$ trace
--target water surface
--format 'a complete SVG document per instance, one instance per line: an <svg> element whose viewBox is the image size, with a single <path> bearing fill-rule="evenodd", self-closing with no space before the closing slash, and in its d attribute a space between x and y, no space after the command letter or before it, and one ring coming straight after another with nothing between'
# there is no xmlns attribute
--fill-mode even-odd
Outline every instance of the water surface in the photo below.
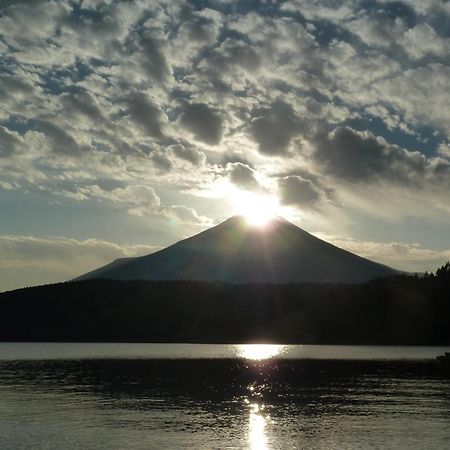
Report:
<svg viewBox="0 0 450 450"><path fill-rule="evenodd" d="M444 352L445 348L401 348L320 346L266 347L165 345L160 344L10 344L0 344L0 449L183 449L246 449L374 449L438 449L447 448L450 441L450 377L448 372L435 363L434 356Z"/></svg>
<svg viewBox="0 0 450 450"><path fill-rule="evenodd" d="M237 358L258 359L274 358L279 359L311 359L342 360L431 360L447 351L450 351L450 347L412 346L365 346L343 345L284 345L262 344L169 344L159 343L155 344L141 343L0 343L0 360L32 360L85 359L229 359Z"/></svg>

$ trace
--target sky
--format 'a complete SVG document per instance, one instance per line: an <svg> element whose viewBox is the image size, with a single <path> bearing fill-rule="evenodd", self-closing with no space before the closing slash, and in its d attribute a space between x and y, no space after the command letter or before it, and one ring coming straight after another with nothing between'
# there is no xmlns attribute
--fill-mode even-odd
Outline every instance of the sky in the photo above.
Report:
<svg viewBox="0 0 450 450"><path fill-rule="evenodd" d="M275 204L283 216L314 235L365 257L408 271L434 271L450 257L450 2L441 0L403 1L364 0L200 1L0 0L0 290L66 280L120 257L147 254L215 225L256 202Z"/></svg>

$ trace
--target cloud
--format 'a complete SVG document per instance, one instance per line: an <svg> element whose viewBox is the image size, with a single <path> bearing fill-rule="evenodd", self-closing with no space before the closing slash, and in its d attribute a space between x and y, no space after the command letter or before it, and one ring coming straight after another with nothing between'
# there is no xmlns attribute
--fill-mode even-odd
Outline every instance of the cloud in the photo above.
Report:
<svg viewBox="0 0 450 450"><path fill-rule="evenodd" d="M171 160L161 151L152 151L149 156L155 167L160 171L164 173L165 172L169 172L173 168L173 164Z"/></svg>
<svg viewBox="0 0 450 450"><path fill-rule="evenodd" d="M448 26L449 21L450 23L450 6L448 2L433 1L429 2L425 2L421 3L415 5L416 9L421 7L421 14L425 19L433 28L439 36L446 38L450 38L450 32Z"/></svg>
<svg viewBox="0 0 450 450"><path fill-rule="evenodd" d="M44 134L50 146L54 153L70 156L79 156L82 152L86 150L86 147L68 132L58 125L48 120L43 120L39 119L34 121L34 126L36 130Z"/></svg>
<svg viewBox="0 0 450 450"><path fill-rule="evenodd" d="M33 95L38 88L34 85L32 81L23 76L25 75L19 71L19 73L14 75L5 73L0 75L0 95L3 103L9 106L13 106L17 103L21 102Z"/></svg>
<svg viewBox="0 0 450 450"><path fill-rule="evenodd" d="M187 43L194 43L201 46L212 44L217 39L219 31L220 25L219 21L221 18L218 12L211 9L205 9L201 11L191 12L190 17L186 17L181 26L180 33L181 34L180 38Z"/></svg>
<svg viewBox="0 0 450 450"><path fill-rule="evenodd" d="M155 81L161 83L165 82L172 73L167 60L163 51L163 43L153 37L148 33L143 34L139 40L141 55L141 65L150 78Z"/></svg>
<svg viewBox="0 0 450 450"><path fill-rule="evenodd" d="M139 93L135 92L127 97L125 102L127 106L127 111L128 117L145 133L157 139L161 139L163 136L163 123L164 115L160 108L155 104L143 93Z"/></svg>
<svg viewBox="0 0 450 450"><path fill-rule="evenodd" d="M92 199L100 201L107 201L114 205L124 208L131 214L140 216L151 215L160 215L161 201L153 188L145 185L128 185L124 187L120 187L110 190L104 189L97 185L86 185L88 186L79 187L74 191L64 191L61 195L80 201Z"/></svg>
<svg viewBox="0 0 450 450"><path fill-rule="evenodd" d="M417 21L417 17L413 8L406 4L398 1L388 2L374 1L372 2L363 2L358 15L349 24L349 28L360 37L365 44L374 47L380 47L386 50L395 51L403 50L399 42L403 34L411 27L415 25Z"/></svg>
<svg viewBox="0 0 450 450"><path fill-rule="evenodd" d="M450 144L446 144L442 143L438 145L438 155L448 160L450 160Z"/></svg>
<svg viewBox="0 0 450 450"><path fill-rule="evenodd" d="M346 181L365 183L380 180L387 180L401 183L422 182L428 164L427 159L419 152L408 151L394 145L390 145L383 139L375 136L369 132L359 132L347 127L338 127L330 133L319 135L316 140L316 149L314 156L317 163L325 168L327 172Z"/></svg>
<svg viewBox="0 0 450 450"><path fill-rule="evenodd" d="M91 0L82 2L45 0L0 3L0 165L5 199L39 192L43 201L54 204L79 200L80 214L90 214L85 205L94 200L118 214L139 214L145 218L169 217L180 227L182 214L195 222L191 207L200 212L211 208L209 188L222 177L245 189L258 189L258 180L292 210L307 210L312 225L324 222L339 210L343 221L351 222L356 214L381 214L403 218L432 217L442 230L448 223L450 170L449 145L450 39L448 2L430 0L426 2L292 0L281 2L250 2L237 6L237 2L214 2L198 3L173 1L146 2L139 0L106 2ZM213 204L211 215L220 218L227 203L224 199ZM374 207L382 196L389 205L381 211ZM369 228L367 219L360 227Z"/></svg>
<svg viewBox="0 0 450 450"><path fill-rule="evenodd" d="M430 56L445 56L450 54L450 42L446 39L441 38L428 23L418 24L416 27L410 29L405 33L404 40L404 46L411 57L415 59L418 59Z"/></svg>
<svg viewBox="0 0 450 450"><path fill-rule="evenodd" d="M208 225L212 224L211 219L198 213L194 208L183 205L163 203L158 195L152 187L144 185L129 185L108 190L96 185L89 185L80 187L75 191L65 191L61 194L67 197L78 201L95 200L101 202L106 202L115 207L126 210L129 214L141 217L150 217L154 219L164 217L175 218L181 223L188 225Z"/></svg>
<svg viewBox="0 0 450 450"><path fill-rule="evenodd" d="M228 38L226 38L217 49L211 52L209 59L210 68L216 70L218 77L221 73L228 72L232 73L238 68L239 68L249 73L253 73L261 67L262 62L262 58L254 48L245 41Z"/></svg>
<svg viewBox="0 0 450 450"><path fill-rule="evenodd" d="M252 168L247 165L240 162L233 163L228 163L226 167L230 181L239 187L248 190L256 190L261 188L255 176L255 172Z"/></svg>
<svg viewBox="0 0 450 450"><path fill-rule="evenodd" d="M84 117L98 125L100 123L106 121L97 98L90 92L85 89L76 89L61 95L61 100L64 112L73 111L74 116L80 115Z"/></svg>
<svg viewBox="0 0 450 450"><path fill-rule="evenodd" d="M189 145L176 144L170 147L170 149L175 156L180 159L188 162L196 166L200 166L204 164L206 159L205 154L202 152Z"/></svg>
<svg viewBox="0 0 450 450"><path fill-rule="evenodd" d="M292 205L297 206L301 209L313 209L319 207L322 196L321 192L314 184L311 180L303 178L302 176L291 175L279 179L278 182L280 193L281 202L287 205Z"/></svg>
<svg viewBox="0 0 450 450"><path fill-rule="evenodd" d="M62 237L54 237L44 238L31 236L11 235L0 235L0 285L2 290L7 290L37 284L65 281L110 262L117 258L143 255L157 251L159 247L150 245L138 244L119 244L107 241L96 239L79 240Z"/></svg>
<svg viewBox="0 0 450 450"><path fill-rule="evenodd" d="M208 217L198 214L196 210L193 208L182 205L172 205L168 207L163 211L170 217L171 216L177 218L179 222L185 225L191 225L212 226L212 221Z"/></svg>
<svg viewBox="0 0 450 450"><path fill-rule="evenodd" d="M317 237L358 255L393 267L405 271L415 272L434 271L446 262L450 260L450 249L444 250L438 250L425 248L418 244L414 244L399 242L381 242L365 241L353 239L347 237L331 235L323 233L312 233Z"/></svg>
<svg viewBox="0 0 450 450"><path fill-rule="evenodd" d="M123 188L117 188L111 191L110 198L116 202L126 204L129 212L139 216L152 214L159 208L161 203L160 199L153 188L142 185L134 185Z"/></svg>
<svg viewBox="0 0 450 450"><path fill-rule="evenodd" d="M44 46L55 34L59 23L70 14L70 7L63 2L51 1L33 2L32 6L27 2L11 2L9 6L6 2L2 2L2 15L0 19L0 29L6 37L6 42L10 47L18 49L25 48L38 48ZM33 9L33 14L30 14L30 5Z"/></svg>
<svg viewBox="0 0 450 450"><path fill-rule="evenodd" d="M250 132L252 137L258 145L261 153L269 155L277 155L286 153L293 137L299 133L302 129L299 121L296 117L294 112L291 106L283 102L276 102L271 104L269 108L259 108L253 111L253 115L250 125Z"/></svg>
<svg viewBox="0 0 450 450"><path fill-rule="evenodd" d="M23 145L23 140L17 132L12 132L5 127L0 126L0 157L7 157L19 150Z"/></svg>
<svg viewBox="0 0 450 450"><path fill-rule="evenodd" d="M396 76L382 80L376 85L376 90L389 100L390 105L404 114L405 121L414 127L420 124L425 124L434 126L448 135L448 125L450 118L450 111L446 106L448 98L445 93L450 91L450 66L437 61L436 63L430 63L423 67L412 68L404 71Z"/></svg>
<svg viewBox="0 0 450 450"><path fill-rule="evenodd" d="M180 124L194 134L195 139L210 145L218 145L221 141L223 133L223 122L221 116L213 109L206 104L202 103L184 104L180 118Z"/></svg>

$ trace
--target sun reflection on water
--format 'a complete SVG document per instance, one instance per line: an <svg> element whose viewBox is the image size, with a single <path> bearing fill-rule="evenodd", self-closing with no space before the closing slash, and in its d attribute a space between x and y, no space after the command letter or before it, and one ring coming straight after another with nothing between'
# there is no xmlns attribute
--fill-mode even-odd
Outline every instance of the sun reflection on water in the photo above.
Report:
<svg viewBox="0 0 450 450"><path fill-rule="evenodd" d="M259 450L264 450L268 449L266 433L265 434L266 421L265 417L261 413L262 407L257 404L250 404L249 424L249 428L248 441L250 449Z"/></svg>
<svg viewBox="0 0 450 450"><path fill-rule="evenodd" d="M246 359L255 360L260 360L269 359L277 356L283 353L285 349L286 345L266 344L243 344L237 346L238 355Z"/></svg>

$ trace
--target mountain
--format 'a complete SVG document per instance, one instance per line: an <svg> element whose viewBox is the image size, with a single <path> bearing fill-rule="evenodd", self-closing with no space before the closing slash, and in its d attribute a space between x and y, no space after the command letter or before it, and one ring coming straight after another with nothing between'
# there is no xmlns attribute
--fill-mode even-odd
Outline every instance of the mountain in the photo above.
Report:
<svg viewBox="0 0 450 450"><path fill-rule="evenodd" d="M266 226L260 228L250 225L243 216L234 216L218 225L157 252L142 257L118 259L111 263L79 277L73 281L96 279L167 281L176 280L219 281L237 284L254 283L298 283L302 282L359 283L376 278L398 275L400 272L356 255L332 245L315 237L293 224L280 217L273 218Z"/></svg>

